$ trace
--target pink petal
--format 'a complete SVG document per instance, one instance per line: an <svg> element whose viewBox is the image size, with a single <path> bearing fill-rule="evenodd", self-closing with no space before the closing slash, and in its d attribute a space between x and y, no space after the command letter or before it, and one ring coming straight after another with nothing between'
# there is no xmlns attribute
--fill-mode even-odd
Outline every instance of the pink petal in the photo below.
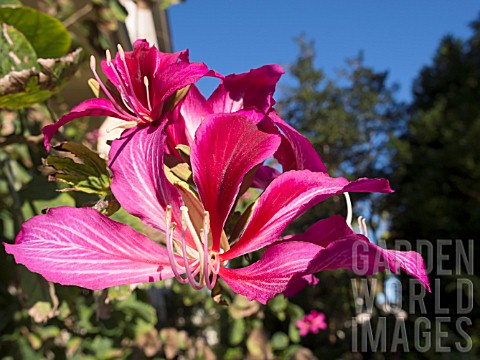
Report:
<svg viewBox="0 0 480 360"><path fill-rule="evenodd" d="M138 126L137 128L126 131L122 134L121 138L113 141L109 155L109 165L113 176L111 188L114 195L127 212L138 217L147 224L165 233L165 209L168 204L172 206L174 220L180 225L180 207L183 203L179 192L166 178L164 171L164 149L166 136L163 130L163 122L158 122L149 126L144 127Z"/></svg>
<svg viewBox="0 0 480 360"><path fill-rule="evenodd" d="M156 120L160 115L164 101L177 90L181 89L195 82L208 73L208 69L204 63L189 63L188 49L183 51L171 54L158 51L154 46L150 46L146 40L137 40L134 44L134 50L130 52L125 52L125 58L128 69L128 75L119 53L113 61L124 80L124 85L128 88L127 76L130 76L133 87L133 92L144 108L148 107L146 88L144 82L144 77L147 76L150 86L150 99L153 108L151 112L153 120ZM118 82L116 77L110 67L109 68L104 60L102 63L102 69L112 83L118 86Z"/></svg>
<svg viewBox="0 0 480 360"><path fill-rule="evenodd" d="M292 241L302 241L311 242L324 248L334 241L345 238L356 233L348 226L348 225L343 217L339 215L335 215L328 218L320 220L315 223L307 229L304 233L300 234L284 236L282 239Z"/></svg>
<svg viewBox="0 0 480 360"><path fill-rule="evenodd" d="M286 290L282 293L286 297L292 297L296 295L304 289L308 285L313 287L317 285L320 279L311 274L309 275L303 275L305 276L298 275L293 277L288 284Z"/></svg>
<svg viewBox="0 0 480 360"><path fill-rule="evenodd" d="M213 113L212 107L208 105L206 100L195 85L192 85L187 95L183 101L180 108L180 114L184 121L186 129L187 138L189 141L188 145L190 146L194 139L196 131L200 124L206 116Z"/></svg>
<svg viewBox="0 0 480 360"><path fill-rule="evenodd" d="M213 243L212 251L219 251L220 236L227 217L233 205L243 179L246 173L255 166L263 162L266 158L271 157L278 147L280 140L278 136L259 131L253 120L240 112L235 114L217 114L207 116L197 130L195 141L191 149L191 161L194 181L197 186L199 194L205 208L210 214Z"/></svg>
<svg viewBox="0 0 480 360"><path fill-rule="evenodd" d="M162 280L173 276L167 256L166 250L126 225L114 221L90 208L81 208L62 207L49 210L45 215L37 216L24 223L14 245L4 243L6 251L14 256L17 263L24 264L29 270L42 274L47 280L66 285L75 285L90 289L101 289L113 286Z"/></svg>
<svg viewBox="0 0 480 360"><path fill-rule="evenodd" d="M300 337L301 336L305 336L309 333L310 325L309 323L301 320L297 320L295 323L295 324L299 330Z"/></svg>
<svg viewBox="0 0 480 360"><path fill-rule="evenodd" d="M319 252L311 262L308 268L307 272L312 274L324 270L329 270L341 268L348 269L360 275L368 275L388 269L396 274L400 268L408 274L418 279L422 285L430 291L429 283L423 259L419 254L413 251L408 251L404 252L400 251L384 249L372 243L365 236L358 234L353 234L344 239L338 240L331 243L325 248ZM316 236L324 236L321 233Z"/></svg>
<svg viewBox="0 0 480 360"><path fill-rule="evenodd" d="M302 274L307 267L309 262L321 248L318 246L310 243L296 242L282 242L271 246L265 251L260 260L253 264L246 267L237 269L221 268L219 275L236 293L246 296L250 300L256 300L264 304L270 299L276 295L285 291L292 277L298 274Z"/></svg>
<svg viewBox="0 0 480 360"><path fill-rule="evenodd" d="M391 191L388 185L388 181L384 179L361 179L350 183L344 178L333 178L324 173L301 170L284 173L274 180L260 197L256 206L243 234L236 244L228 251L221 255L222 260L228 260L264 247L278 240L282 232L290 222L313 206L333 195L345 192L347 188L360 192L387 192Z"/></svg>
<svg viewBox="0 0 480 360"><path fill-rule="evenodd" d="M251 107L254 107L265 114L275 103L273 96L277 83L284 71L279 65L266 65L259 68L251 70L247 73L227 75L220 85L209 98L208 101L211 105L215 113L228 113Z"/></svg>
<svg viewBox="0 0 480 360"><path fill-rule="evenodd" d="M71 121L80 117L93 116L110 116L125 120L132 120L132 118L125 116L117 111L113 105L109 100L101 98L96 98L92 99L89 99L76 106L68 113L62 116L56 123L45 126L42 130L44 137L44 145L48 153L50 149L50 141L59 128Z"/></svg>
<svg viewBox="0 0 480 360"><path fill-rule="evenodd" d="M282 143L279 149L275 155L275 157L283 167L284 172L291 170L308 170L322 172L328 172L320 157L313 147L309 140L279 117L275 111L271 111L268 116L274 121L275 125L279 128L282 133Z"/></svg>
<svg viewBox="0 0 480 360"><path fill-rule="evenodd" d="M194 84L192 85L185 98L171 113L170 116L169 123L166 129L167 135L167 141L169 152L181 158L175 147L180 144L192 146L196 130L205 117L209 114L213 113L211 107L207 104L205 99Z"/></svg>
<svg viewBox="0 0 480 360"><path fill-rule="evenodd" d="M280 172L276 169L269 166L262 166L264 165L260 166L256 173L253 181L251 186L262 190L265 190L272 181L280 175Z"/></svg>

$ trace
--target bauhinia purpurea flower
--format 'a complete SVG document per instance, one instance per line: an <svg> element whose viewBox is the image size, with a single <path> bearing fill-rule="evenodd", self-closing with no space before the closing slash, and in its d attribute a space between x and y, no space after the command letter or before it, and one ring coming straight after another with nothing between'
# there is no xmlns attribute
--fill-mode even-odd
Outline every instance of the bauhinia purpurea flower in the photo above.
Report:
<svg viewBox="0 0 480 360"><path fill-rule="evenodd" d="M392 192L386 179L361 179L354 181L329 176L322 162L307 139L283 121L273 110L273 91L282 72L279 66L270 65L242 74L223 77L219 86L207 101L193 84L177 107L155 121L138 121L138 126L124 131L120 139L114 140L109 155L109 166L113 176L111 190L126 211L138 217L147 225L165 234L165 244L158 244L126 225L114 221L92 209L64 207L53 209L26 222L13 245L5 244L6 249L17 261L51 281L93 289L101 289L118 285L158 281L173 277L198 289L213 289L220 278L237 293L264 303L277 294L293 295L308 284L315 284L314 274L322 270L345 268L367 275L387 269L396 272L401 268L428 288L428 280L422 259L418 253L382 249L369 241L364 235L355 233L341 216L334 216L317 222L302 234L281 236L285 229L292 221L313 206L333 195L351 192ZM232 215L240 198L250 186L261 190L261 195L238 217ZM232 260L263 249L261 259L245 267L232 268ZM284 170L263 165L267 159L276 158ZM176 172L176 166L182 166L183 177ZM179 154L179 144L189 151Z"/></svg>
<svg viewBox="0 0 480 360"><path fill-rule="evenodd" d="M189 86L208 73L209 71L204 63L189 63L189 54L187 50L171 54L161 52L144 40L137 40L134 45L134 50L130 52L124 52L119 44L116 57L112 58L110 52L106 51L106 59L101 62L102 71L107 76L107 81L103 82L97 72L95 57L91 56L90 66L95 78L95 82L99 98L88 99L75 107L67 114L63 116L55 123L42 128L45 136L45 147L49 150L51 139L60 127L77 118L88 116L109 116L125 120L125 128L132 127L138 124L147 124L161 119L167 111L169 106L174 105L182 96Z"/></svg>

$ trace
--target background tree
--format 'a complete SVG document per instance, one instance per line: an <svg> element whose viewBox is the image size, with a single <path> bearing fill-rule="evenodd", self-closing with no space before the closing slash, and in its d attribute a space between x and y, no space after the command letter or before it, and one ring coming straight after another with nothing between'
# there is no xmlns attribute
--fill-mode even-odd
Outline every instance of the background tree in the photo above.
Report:
<svg viewBox="0 0 480 360"><path fill-rule="evenodd" d="M394 96L398 86L389 82L387 71L377 71L365 65L362 53L347 61L343 68L337 70L337 77L333 79L327 78L324 72L314 65L316 58L313 44L300 37L297 41L299 45L300 53L296 61L288 70L296 82L295 86L284 89L285 95L279 103L281 116L308 137L325 163L330 175L351 178L380 176L386 172L391 173L390 160L393 150L388 145L392 138L398 136L405 127L406 117L406 105L398 101ZM311 337L304 339L308 347L314 349L317 355L328 353L331 358L349 358L352 347L352 320L358 315L355 309L351 281L356 277L349 272L336 271L317 274L321 286L305 290L292 300L305 308L320 308L330 315L330 326L332 330L329 337L322 342L318 342L318 337ZM344 196L333 198L311 210L290 227L291 232L302 232L317 219L337 213L346 213ZM369 228L377 229L384 221L381 215L377 215L377 196L363 196L352 198L357 205L355 214L369 217ZM388 316L388 328L394 327L395 318L380 305L373 309L371 324L375 331L378 316ZM376 292L383 293L383 276L379 275L371 279L378 278ZM384 230L384 226L378 232L376 239L374 230L370 237L375 242ZM373 354L366 353L361 357L368 358Z"/></svg>
<svg viewBox="0 0 480 360"><path fill-rule="evenodd" d="M280 112L284 119L308 137L325 163L330 174L334 176L343 176L351 179L361 177L374 177L384 173L389 166L392 151L387 145L392 137L400 133L405 124L405 105L394 97L398 85L389 83L387 71L378 72L364 64L364 59L361 53L356 57L347 60L345 66L337 70L338 76L334 79L327 78L322 70L314 67L315 53L313 43L306 41L303 36L297 39L301 54L296 61L288 70L296 82L295 86L284 88L285 95L279 103ZM318 208L296 225L296 230L304 230L304 226L326 214L337 213L344 207L344 200L337 197L323 208L331 207L330 211Z"/></svg>
<svg viewBox="0 0 480 360"><path fill-rule="evenodd" d="M477 291L480 284L478 269L472 274L460 261L460 272L456 271L456 257L459 251L454 245L438 247L438 239L460 240L468 255L472 238L475 242L472 255L479 260L480 253L477 238L480 233L480 147L478 143L480 136L480 109L478 101L480 97L480 17L471 24L472 36L465 40L447 35L441 42L430 65L424 67L414 83L412 104L409 109L409 121L404 133L390 144L396 152L392 162L395 170L389 174L397 191L384 206L391 215L392 238L408 239L415 249L416 239L426 239L431 242L433 249L433 271L430 276L431 281L441 280L436 295L427 297L428 316L435 322L435 298L442 300L441 307L448 307L451 320L449 333L458 335L455 329L455 322L462 315L458 314L457 287L457 278L469 278ZM475 305L472 312L465 315L472 320L473 326L463 328L474 336L473 351L479 352L478 339L474 338L480 329L478 321L480 300L478 292L464 291L464 296L472 298ZM453 270L451 276L439 275L439 263L443 269ZM450 257L447 261L437 258L438 252ZM451 345L457 338L453 336L443 342ZM423 255L427 256L426 247ZM461 339L464 346L466 340Z"/></svg>

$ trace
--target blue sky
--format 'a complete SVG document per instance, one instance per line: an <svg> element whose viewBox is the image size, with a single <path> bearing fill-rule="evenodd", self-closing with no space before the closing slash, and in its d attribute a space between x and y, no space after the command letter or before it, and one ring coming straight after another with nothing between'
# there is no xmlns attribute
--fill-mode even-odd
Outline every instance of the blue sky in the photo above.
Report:
<svg viewBox="0 0 480 360"><path fill-rule="evenodd" d="M285 66L293 63L298 54L298 48L292 39L302 33L314 40L317 54L316 65L326 71L327 75L334 77L336 69L342 66L346 58L354 56L363 49L366 64L377 70L390 70L390 80L400 84L399 99L409 100L412 81L422 67L430 62L441 38L448 33L465 38L471 34L468 24L480 13L480 2L472 0L416 0L393 1L385 0L312 0L308 1L264 0L188 0L181 4L171 7L169 11L171 29L175 50L189 48L192 60L205 62L208 66L224 74L244 72L264 64L275 63ZM214 83L206 81L201 88L205 91L212 89ZM289 84L292 80L285 75L280 84Z"/></svg>

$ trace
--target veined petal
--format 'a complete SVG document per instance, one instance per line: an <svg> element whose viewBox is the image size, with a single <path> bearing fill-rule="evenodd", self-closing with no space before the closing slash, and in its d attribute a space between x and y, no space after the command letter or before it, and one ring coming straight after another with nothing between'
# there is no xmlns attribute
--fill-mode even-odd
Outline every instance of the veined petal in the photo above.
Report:
<svg viewBox="0 0 480 360"><path fill-rule="evenodd" d="M279 65L266 65L259 68L251 70L247 73L227 75L222 82L209 98L208 103L212 106L214 113L226 113L235 112L242 109L253 107L264 113L266 113L275 103L273 96L277 83L284 71Z"/></svg>
<svg viewBox="0 0 480 360"><path fill-rule="evenodd" d="M302 274L307 268L310 261L322 248L311 243L297 242L292 242L288 241L272 245L272 246L266 249L260 260L253 264L243 268L233 269L221 267L219 275L236 293L246 296L250 300L256 300L264 304L270 299L276 295L285 291L290 281L295 275Z"/></svg>
<svg viewBox="0 0 480 360"><path fill-rule="evenodd" d="M177 189L167 180L164 170L164 149L166 138L163 128L164 122L158 122L149 126L141 126L124 132L121 138L113 141L109 155L109 165L113 176L111 188L114 195L127 212L138 217L147 224L165 233L165 211L167 204L172 206L174 220L180 225L180 208L183 204Z"/></svg>
<svg viewBox="0 0 480 360"><path fill-rule="evenodd" d="M128 91L130 96L134 96L139 102L144 109L148 109L148 103L147 96L149 97L152 108L149 112L152 120L156 120L160 117L164 102L176 91L196 82L197 80L208 73L209 71L205 64L201 63L190 63L189 59L188 50L170 54L158 51L155 46L150 46L146 40L136 40L133 51L124 53L125 59L128 69L125 68L124 62L119 53L112 61L122 79L123 85ZM102 63L102 69L112 83L117 87L119 86L119 81L112 68L104 60ZM147 77L148 85L150 90L147 94L145 80ZM130 88L130 80L132 85Z"/></svg>
<svg viewBox="0 0 480 360"><path fill-rule="evenodd" d="M282 133L282 143L275 155L275 157L283 167L284 172L291 170L308 170L322 172L328 172L320 157L313 147L309 140L279 117L275 111L271 111L268 115L273 121L275 125L279 128Z"/></svg>
<svg viewBox="0 0 480 360"><path fill-rule="evenodd" d="M324 173L304 170L286 172L276 178L259 198L244 232L236 244L227 252L221 255L222 260L228 260L252 251L257 250L278 240L282 232L291 221L313 206L333 195L353 190L359 192L392 192L386 179L362 179L351 182L342 177L333 178Z"/></svg>
<svg viewBox="0 0 480 360"><path fill-rule="evenodd" d="M279 136L262 132L257 127L254 120L241 113L234 114L216 114L207 116L197 130L194 144L191 149L191 161L194 181L197 186L199 195L205 208L210 214L210 221L213 240L213 251L218 251L222 230L227 217L233 205L243 179L245 175L251 169L273 155L280 143Z"/></svg>
<svg viewBox="0 0 480 360"><path fill-rule="evenodd" d="M47 214L34 217L25 223L14 244L4 244L7 252L15 257L16 262L25 265L29 270L42 274L47 280L66 285L75 285L90 289L101 289L113 286L162 280L173 276L165 249L126 225L114 221L90 208L62 207L48 210Z"/></svg>
<svg viewBox="0 0 480 360"><path fill-rule="evenodd" d="M356 234L348 225L343 217L339 215L335 215L328 218L320 220L315 223L307 229L304 233L292 235L284 236L282 240L295 241L300 241L311 242L322 247L326 247L334 241L346 238L348 236Z"/></svg>
<svg viewBox="0 0 480 360"><path fill-rule="evenodd" d="M44 126L42 130L44 137L44 145L48 153L50 149L50 143L52 138L59 128L71 121L78 118L89 116L108 116L126 120L136 120L132 117L128 117L118 111L109 100L101 98L97 98L93 99L89 99L76 106L68 113L62 116L56 123Z"/></svg>
<svg viewBox="0 0 480 360"><path fill-rule="evenodd" d="M411 251L400 251L384 249L372 243L363 235L353 233L343 239L331 242L328 246L320 251L311 261L306 272L312 274L324 270L331 270L341 268L348 269L360 275L370 275L374 273L388 269L395 273L400 269L419 280L422 285L430 291L428 278L423 259L417 252ZM321 233L316 236L322 236Z"/></svg>
<svg viewBox="0 0 480 360"><path fill-rule="evenodd" d="M195 85L192 85L180 107L180 114L183 119L185 124L187 137L190 142L186 145L190 146L194 139L196 131L200 124L206 116L213 113L213 111L211 107Z"/></svg>
<svg viewBox="0 0 480 360"><path fill-rule="evenodd" d="M194 84L192 85L183 101L169 114L170 120L166 129L168 145L170 153L179 156L175 147L180 144L191 146L194 140L196 130L205 117L213 112L211 108L206 102L206 100Z"/></svg>

